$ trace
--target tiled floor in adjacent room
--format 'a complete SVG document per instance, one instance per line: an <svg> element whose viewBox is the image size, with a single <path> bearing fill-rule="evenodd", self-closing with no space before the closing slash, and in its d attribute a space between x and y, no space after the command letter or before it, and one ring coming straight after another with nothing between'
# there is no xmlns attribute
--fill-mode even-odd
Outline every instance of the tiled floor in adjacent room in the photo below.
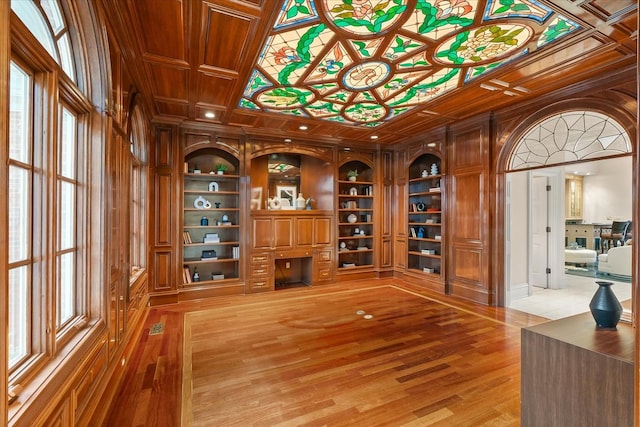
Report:
<svg viewBox="0 0 640 427"><path fill-rule="evenodd" d="M535 287L532 296L511 301L510 308L554 320L589 311L589 304L598 286L594 281L598 280L605 280L614 283L611 288L621 302L625 300L631 299L631 283L617 281L611 278L604 279L565 274L566 286L562 289L547 289Z"/></svg>

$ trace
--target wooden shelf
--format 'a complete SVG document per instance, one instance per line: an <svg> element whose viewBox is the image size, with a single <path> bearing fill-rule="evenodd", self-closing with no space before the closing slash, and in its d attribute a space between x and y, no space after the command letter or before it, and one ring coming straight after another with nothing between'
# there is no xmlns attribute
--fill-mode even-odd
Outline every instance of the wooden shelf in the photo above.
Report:
<svg viewBox="0 0 640 427"><path fill-rule="evenodd" d="M199 258L196 258L192 259L184 259L183 263L186 265L199 264L220 263L234 262L238 262L240 260L237 258L221 258L210 260L202 260Z"/></svg>
<svg viewBox="0 0 640 427"><path fill-rule="evenodd" d="M198 180L207 181L225 179L239 179L241 175L231 174L221 174L223 175L217 174L202 173L198 174L194 173L184 173L183 176L188 178L192 180L194 179Z"/></svg>
<svg viewBox="0 0 640 427"><path fill-rule="evenodd" d="M241 194L237 191L217 191L197 190L184 190L185 195L186 194L203 195L201 194L214 195L237 195Z"/></svg>
<svg viewBox="0 0 640 427"><path fill-rule="evenodd" d="M186 225L182 228L187 229L230 229L237 228L241 227L237 224L233 224L231 225L210 225L206 226L196 225Z"/></svg>
<svg viewBox="0 0 640 427"><path fill-rule="evenodd" d="M436 180L442 178L443 175L439 174L435 175L429 175L425 177L419 176L421 177L411 178L410 177L409 182L413 183L414 182L429 181Z"/></svg>
<svg viewBox="0 0 640 427"><path fill-rule="evenodd" d="M441 257L441 255L437 254L426 254L421 252L413 251L408 251L409 255L419 256L422 257L440 259Z"/></svg>
<svg viewBox="0 0 640 427"><path fill-rule="evenodd" d="M185 248L186 247L209 246L218 245L224 246L225 245L239 246L240 243L236 241L232 242L228 242L224 241L226 242L205 243L197 242L199 243L194 243L184 244Z"/></svg>

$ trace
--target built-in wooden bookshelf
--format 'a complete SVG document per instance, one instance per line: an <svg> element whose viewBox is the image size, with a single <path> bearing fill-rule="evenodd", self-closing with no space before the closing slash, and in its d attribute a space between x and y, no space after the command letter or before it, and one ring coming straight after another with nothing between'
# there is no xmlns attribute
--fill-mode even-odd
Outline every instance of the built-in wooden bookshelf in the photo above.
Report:
<svg viewBox="0 0 640 427"><path fill-rule="evenodd" d="M239 280L240 272L240 205L239 176L236 172L238 165L217 156L215 150L208 149L192 153L185 161L183 177L183 286L204 285L217 285ZM224 170L219 172L219 168Z"/></svg>
<svg viewBox="0 0 640 427"><path fill-rule="evenodd" d="M433 154L423 154L412 162L409 169L408 202L408 269L418 271L428 275L441 276L443 268L443 217L442 208L443 176L441 172L441 159Z"/></svg>
<svg viewBox="0 0 640 427"><path fill-rule="evenodd" d="M373 172L371 167L359 161L351 161L340 166L339 173L337 202L338 224L337 252L338 256L338 271L343 272L355 270L372 268L374 264L374 217Z"/></svg>

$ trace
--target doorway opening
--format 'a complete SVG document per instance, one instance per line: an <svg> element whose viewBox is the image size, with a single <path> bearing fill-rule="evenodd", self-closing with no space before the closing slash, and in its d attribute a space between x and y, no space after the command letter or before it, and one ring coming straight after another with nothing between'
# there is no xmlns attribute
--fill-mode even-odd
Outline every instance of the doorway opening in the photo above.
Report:
<svg viewBox="0 0 640 427"><path fill-rule="evenodd" d="M510 169L506 175L505 232L505 306L551 319L556 319L588 311L588 305L597 288L596 280L605 280L614 282L613 290L621 301L631 299L631 251L628 252L629 272L622 271L618 274L603 273L598 267L603 257L598 234L615 220L621 219L630 220L632 215L632 164L630 140L624 128L610 118L600 113L582 111L563 113L547 118L531 128L517 144L510 160Z"/></svg>

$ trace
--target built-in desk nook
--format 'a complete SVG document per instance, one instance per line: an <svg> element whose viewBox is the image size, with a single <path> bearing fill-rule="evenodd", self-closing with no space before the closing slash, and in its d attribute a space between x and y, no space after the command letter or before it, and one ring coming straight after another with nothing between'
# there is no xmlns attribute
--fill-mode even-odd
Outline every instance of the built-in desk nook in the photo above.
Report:
<svg viewBox="0 0 640 427"><path fill-rule="evenodd" d="M249 285L248 289L252 292L274 290L276 283L282 285L293 283L315 284L333 280L333 228L331 211L318 210L291 210L279 211L261 210L252 212L251 251Z"/></svg>
<svg viewBox="0 0 640 427"><path fill-rule="evenodd" d="M620 322L615 330L600 330L596 328L594 320L590 312L522 329L521 372L521 426L633 426L634 384L634 331L630 324Z"/></svg>

